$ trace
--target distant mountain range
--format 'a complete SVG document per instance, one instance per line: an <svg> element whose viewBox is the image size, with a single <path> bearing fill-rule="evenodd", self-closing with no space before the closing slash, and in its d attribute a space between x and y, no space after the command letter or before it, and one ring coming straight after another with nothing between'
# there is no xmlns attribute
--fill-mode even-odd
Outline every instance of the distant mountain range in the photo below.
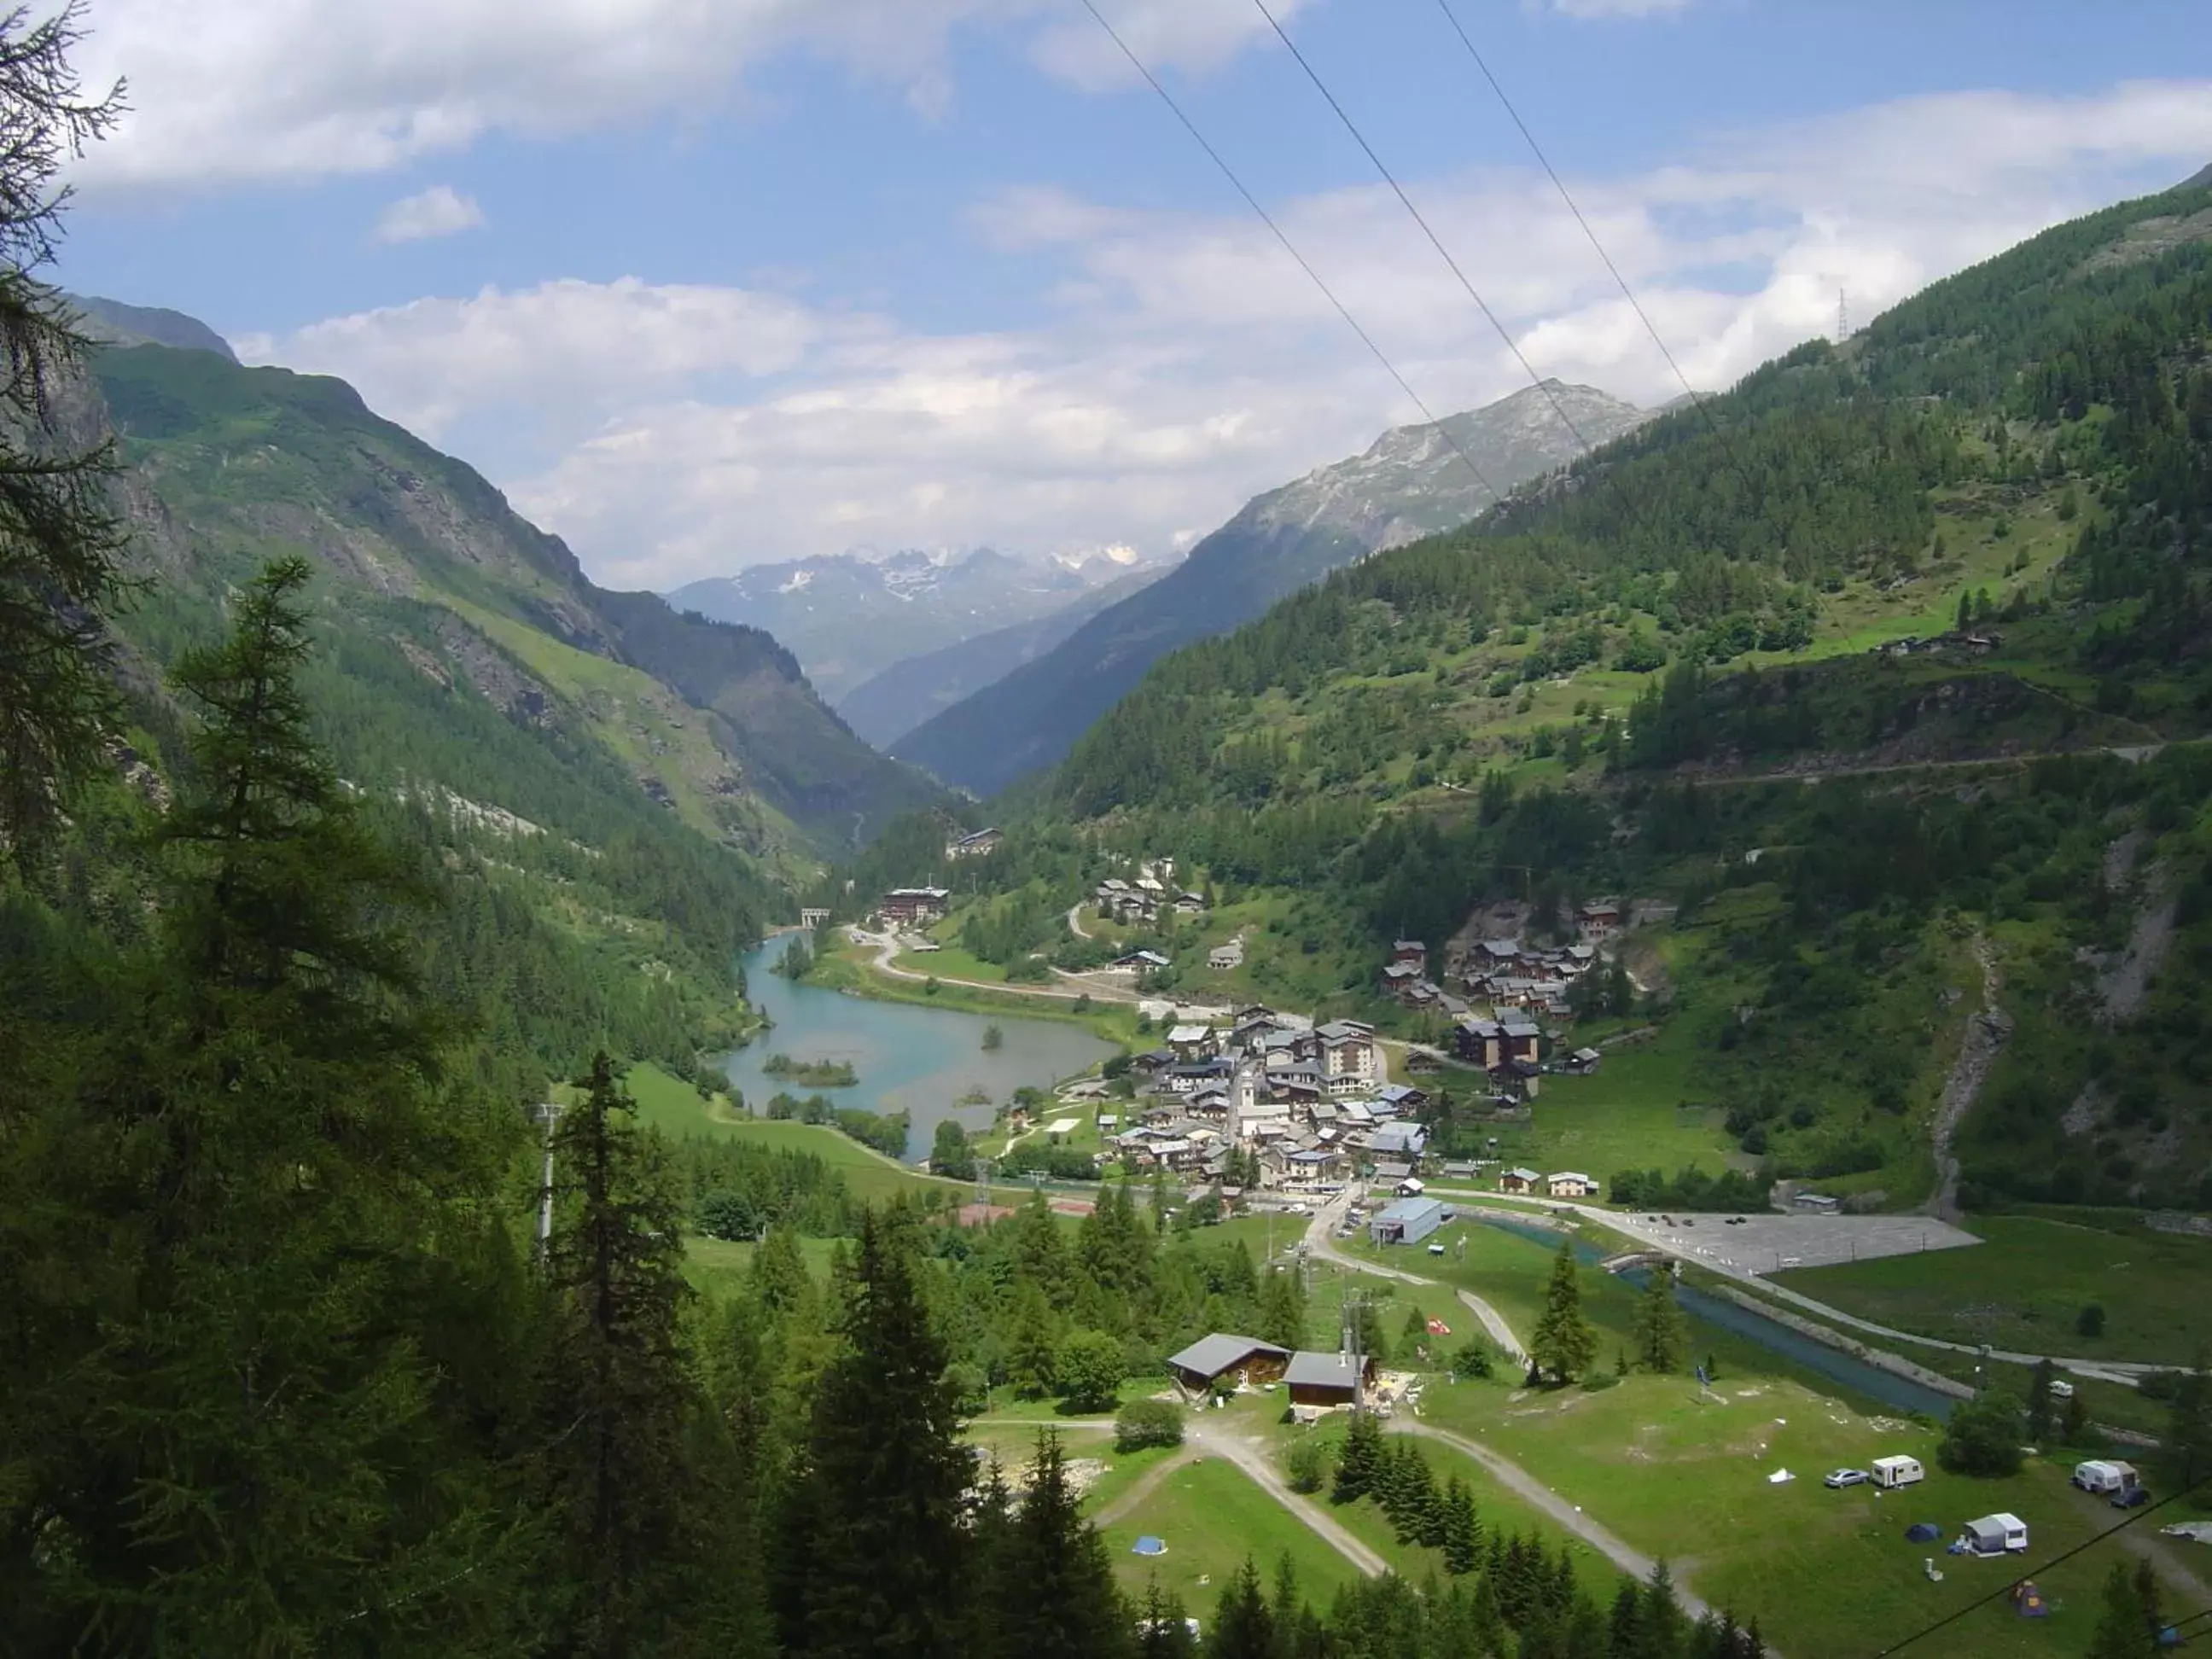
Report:
<svg viewBox="0 0 2212 1659"><path fill-rule="evenodd" d="M1084 593L1054 611L895 663L841 698L836 711L861 738L884 750L912 729L1060 644L1095 615L1163 577L1170 566L1139 565L1112 582Z"/></svg>
<svg viewBox="0 0 2212 1659"><path fill-rule="evenodd" d="M1161 656L1194 641L1227 632L1261 614L1274 600L1363 556L1468 522L1506 491L1576 457L1585 442L1599 445L1638 427L1655 414L1593 388L1548 380L1476 410L1385 433L1364 454L1319 468L1302 479L1255 498L1171 573L1091 617L1058 644L898 738L891 751L949 781L985 795L1053 763Z"/></svg>
<svg viewBox="0 0 2212 1659"><path fill-rule="evenodd" d="M667 595L672 604L715 620L764 629L793 651L819 694L835 703L893 665L1013 625L1045 618L1109 586L1125 592L1131 575L1156 576L1166 570L1122 549L1077 559L1024 559L985 548L948 553L908 550L886 554L857 551L750 567L735 574L692 582Z"/></svg>

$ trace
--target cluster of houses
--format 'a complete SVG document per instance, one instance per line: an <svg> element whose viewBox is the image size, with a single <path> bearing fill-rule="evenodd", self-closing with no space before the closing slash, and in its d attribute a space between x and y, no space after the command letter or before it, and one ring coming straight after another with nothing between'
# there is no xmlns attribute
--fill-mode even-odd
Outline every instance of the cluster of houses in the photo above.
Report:
<svg viewBox="0 0 2212 1659"><path fill-rule="evenodd" d="M1093 891L1096 905L1117 922L1126 926L1156 925L1164 915L1195 919L1208 908L1203 893L1173 887L1174 860L1164 858L1139 864L1133 879L1114 877L1103 881Z"/></svg>
<svg viewBox="0 0 2212 1659"><path fill-rule="evenodd" d="M1143 1169L1160 1168L1195 1179L1221 1181L1228 1175L1231 1153L1249 1153L1263 1187L1292 1193L1332 1190L1367 1168L1384 1177L1406 1176L1425 1148L1428 1132L1411 1116L1428 1098L1420 1089L1388 1083L1372 1026L1350 1020L1319 1024L1253 1005L1235 1011L1227 1026L1194 1022L1171 1025L1162 1047L1135 1058L1142 1089L1106 1144L1109 1155Z"/></svg>
<svg viewBox="0 0 2212 1659"><path fill-rule="evenodd" d="M948 861L988 856L1003 844L1005 838L1003 832L996 827L988 827L949 841L945 846L944 855Z"/></svg>
<svg viewBox="0 0 2212 1659"><path fill-rule="evenodd" d="M1600 963L1601 944L1621 929L1621 908L1611 900L1597 900L1578 908L1576 940L1562 945L1540 946L1510 936L1483 937L1454 947L1445 963L1441 983L1430 976L1430 953L1424 941L1397 939L1381 975L1383 992L1407 1006L1437 1010L1456 1022L1466 1017L1474 1003L1487 1002L1494 1011L1522 1010L1555 1013L1565 1011L1571 985Z"/></svg>

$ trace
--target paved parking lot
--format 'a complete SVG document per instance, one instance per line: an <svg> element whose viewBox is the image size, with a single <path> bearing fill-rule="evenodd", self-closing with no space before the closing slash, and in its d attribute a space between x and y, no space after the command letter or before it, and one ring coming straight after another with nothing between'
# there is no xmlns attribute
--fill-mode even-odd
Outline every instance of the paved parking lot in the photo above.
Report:
<svg viewBox="0 0 2212 1659"><path fill-rule="evenodd" d="M1742 1224L1730 1224L1727 1215L1666 1216L1662 1212L1607 1214L1604 1220L1616 1230L1722 1269L1740 1273L1768 1274L1790 1267L1821 1266L1978 1244L1977 1237L1936 1218L1911 1216L1798 1216L1746 1212Z"/></svg>

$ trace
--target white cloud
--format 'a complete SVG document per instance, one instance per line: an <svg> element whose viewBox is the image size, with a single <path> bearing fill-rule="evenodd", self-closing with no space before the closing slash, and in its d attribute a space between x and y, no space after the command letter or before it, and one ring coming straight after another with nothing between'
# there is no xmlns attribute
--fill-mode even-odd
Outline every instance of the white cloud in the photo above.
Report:
<svg viewBox="0 0 2212 1659"><path fill-rule="evenodd" d="M1051 321L1019 332L921 336L881 315L848 313L739 289L568 282L369 312L256 344L251 355L345 374L380 409L429 433L447 432L607 580L660 586L758 561L854 545L990 544L1052 553L1121 542L1160 553L1221 522L1249 495L1357 448L1415 413L1261 227L1245 219L1139 212L1034 188L980 203L969 226L984 243L1060 269ZM1578 200L1692 382L1721 387L1776 352L1832 326L1838 284L1860 322L1932 280L2098 203L2191 173L2212 149L2212 83L2137 84L2073 100L1980 93L1916 99L1778 129L1720 137L1684 161L1639 174L1571 179ZM1652 403L1680 389L1540 174L1495 170L1416 181L1409 186L1539 371ZM1282 204L1281 221L1436 410L1475 406L1526 384L1521 370L1389 194L1380 188L1328 191Z"/></svg>
<svg viewBox="0 0 2212 1659"><path fill-rule="evenodd" d="M458 192L448 185L439 185L390 204L380 216L374 233L377 241L396 243L443 237L483 225L485 217L474 198Z"/></svg>
<svg viewBox="0 0 2212 1659"><path fill-rule="evenodd" d="M1065 16L1073 0L103 0L80 58L88 86L127 76L131 109L113 137L94 149L78 175L88 189L151 187L380 172L501 132L537 136L584 131L656 115L693 116L740 98L744 73L778 53L810 52L901 88L926 116L951 96L944 47L957 29L1010 25L1030 36L1038 59L1053 72L1088 83L1111 76L1110 47L1088 20ZM1266 26L1246 0L1100 0L1159 65L1200 70L1219 62Z"/></svg>

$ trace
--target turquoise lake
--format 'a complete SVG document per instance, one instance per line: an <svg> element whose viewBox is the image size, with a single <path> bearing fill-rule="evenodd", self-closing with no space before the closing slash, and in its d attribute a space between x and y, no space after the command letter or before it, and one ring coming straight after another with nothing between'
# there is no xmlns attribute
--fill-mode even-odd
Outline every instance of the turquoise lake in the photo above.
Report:
<svg viewBox="0 0 2212 1659"><path fill-rule="evenodd" d="M761 1067L775 1053L799 1060L840 1060L850 1063L860 1078L856 1086L818 1091L836 1103L884 1114L909 1113L908 1162L927 1156L938 1122L951 1116L971 1132L989 1127L994 1110L1024 1085L1046 1090L1120 1051L1073 1023L873 1000L782 978L771 971L787 943L779 937L741 958L753 1002L774 1021L774 1028L725 1060L726 1072L752 1111L764 1114L769 1099L781 1091L803 1097L817 1091L767 1075ZM1003 1046L988 1052L981 1047L985 1030L994 1024L1003 1034ZM957 1105L961 1097L977 1088L988 1093L994 1105Z"/></svg>

